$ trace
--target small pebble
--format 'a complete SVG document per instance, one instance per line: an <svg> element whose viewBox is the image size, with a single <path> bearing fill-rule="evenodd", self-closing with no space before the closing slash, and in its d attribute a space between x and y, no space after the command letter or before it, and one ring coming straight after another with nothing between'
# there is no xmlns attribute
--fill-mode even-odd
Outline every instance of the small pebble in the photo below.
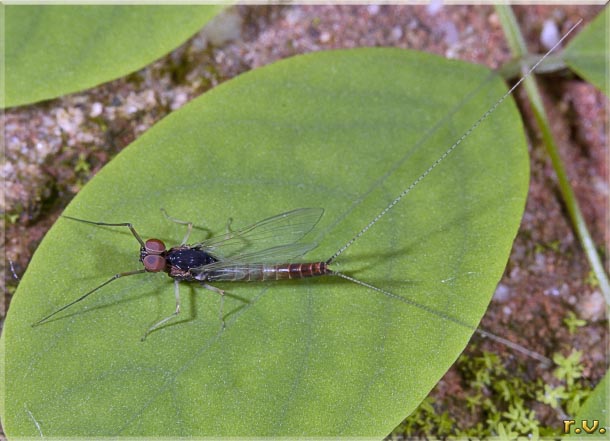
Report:
<svg viewBox="0 0 610 441"><path fill-rule="evenodd" d="M548 50L550 49L559 41L560 37L559 30L556 23L552 20L545 20L541 33L540 37L540 41L543 46Z"/></svg>
<svg viewBox="0 0 610 441"><path fill-rule="evenodd" d="M102 113L103 109L103 105L99 102L94 102L91 107L91 110L89 116L92 118L94 118L98 116Z"/></svg>

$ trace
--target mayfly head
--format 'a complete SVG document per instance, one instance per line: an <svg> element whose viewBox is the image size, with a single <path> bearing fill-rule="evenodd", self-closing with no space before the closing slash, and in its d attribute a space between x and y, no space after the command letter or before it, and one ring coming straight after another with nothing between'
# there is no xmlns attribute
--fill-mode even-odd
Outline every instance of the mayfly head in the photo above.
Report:
<svg viewBox="0 0 610 441"><path fill-rule="evenodd" d="M164 242L158 239L148 239L145 243L144 247L141 247L140 256L140 260L144 266L145 270L149 272L158 272L167 270L167 264L166 255L167 251Z"/></svg>

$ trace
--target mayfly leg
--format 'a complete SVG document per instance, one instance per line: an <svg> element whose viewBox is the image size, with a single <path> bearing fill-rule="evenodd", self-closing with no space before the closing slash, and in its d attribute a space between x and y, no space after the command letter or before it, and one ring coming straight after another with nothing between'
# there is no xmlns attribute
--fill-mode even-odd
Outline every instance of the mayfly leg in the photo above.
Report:
<svg viewBox="0 0 610 441"><path fill-rule="evenodd" d="M174 282L174 291L176 304L174 313L152 325L144 334L141 338L141 341L144 341L150 333L159 328L180 314L181 306L179 280L175 279ZM180 245L181 246L185 246L192 231L193 226L192 222L184 221L175 218L169 215L165 209L161 207L161 211L167 219L178 224L187 226L187 231Z"/></svg>
<svg viewBox="0 0 610 441"><path fill-rule="evenodd" d="M151 332L159 328L173 318L180 314L180 304L179 285L179 281L175 279L174 289L176 304L176 308L174 313L155 324L147 330L141 339L143 342ZM193 227L193 223L189 221L184 221L170 216L164 208L160 209L167 219L178 224L187 226L187 232L180 245L181 246L185 246L192 231ZM224 297L225 291L205 283L200 283L203 287L220 295L220 301L219 318L223 329L225 328L224 315L223 311L224 307ZM231 220L229 220L227 227L227 235L229 232L229 227Z"/></svg>
<svg viewBox="0 0 610 441"><path fill-rule="evenodd" d="M164 208L161 208L162 213L164 214L167 219L178 224L187 226L187 232L182 241L180 245L181 246L185 246L189 238L193 228L193 223L188 221L183 221L170 216Z"/></svg>
<svg viewBox="0 0 610 441"><path fill-rule="evenodd" d="M159 321L150 327L141 338L141 341L144 341L149 334L153 331L159 328L169 321L176 317L180 314L180 310L181 306L179 290L179 280L174 280L174 290L176 305L174 313L167 317Z"/></svg>

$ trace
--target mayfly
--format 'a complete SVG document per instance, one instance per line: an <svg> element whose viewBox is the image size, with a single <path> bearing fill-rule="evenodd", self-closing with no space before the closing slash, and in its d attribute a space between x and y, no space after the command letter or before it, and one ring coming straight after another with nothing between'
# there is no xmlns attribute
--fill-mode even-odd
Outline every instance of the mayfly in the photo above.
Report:
<svg viewBox="0 0 610 441"><path fill-rule="evenodd" d="M144 268L116 274L105 282L36 322L33 326L42 324L58 313L79 302L113 281L123 277L150 272L164 272L174 279L176 306L174 313L156 323L147 330L142 339L146 338L149 333L165 324L180 313L179 282L198 282L204 287L221 295L221 302L225 292L207 282L259 281L297 279L334 274L324 262L302 263L279 263L292 261L314 248L315 244L299 243L300 239L312 230L322 216L323 208L304 208L277 215L235 231L229 231L224 235L217 236L193 245L186 245L193 228L192 223L178 220L166 215L170 220L187 226L187 232L181 244L168 249L163 241L153 238L144 241L131 223L107 223L90 221L63 215L68 219L100 226L117 227L127 227L140 245L140 261Z"/></svg>
<svg viewBox="0 0 610 441"><path fill-rule="evenodd" d="M42 324L60 312L79 302L118 278L149 272L166 272L174 281L176 307L173 314L157 322L147 330L142 339L180 314L179 282L198 282L204 287L223 296L224 291L210 284L217 282L286 280L323 276L334 276L342 278L443 317L465 327L501 342L544 362L548 360L506 340L416 303L378 287L331 269L330 264L371 228L452 153L462 141L481 125L580 23L580 20L502 96L477 120L435 161L415 180L356 234L327 260L307 263L290 263L314 248L315 244L306 244L298 242L313 229L323 214L323 210L319 208L303 208L273 216L241 229L218 236L193 245L186 244L193 228L192 223L169 218L187 226L187 233L180 245L168 249L162 240L152 238L144 241L131 223L109 223L89 221L67 216L63 217L99 226L118 227L127 227L140 245L140 260L144 268L138 270L118 273L105 282L39 320L33 326Z"/></svg>

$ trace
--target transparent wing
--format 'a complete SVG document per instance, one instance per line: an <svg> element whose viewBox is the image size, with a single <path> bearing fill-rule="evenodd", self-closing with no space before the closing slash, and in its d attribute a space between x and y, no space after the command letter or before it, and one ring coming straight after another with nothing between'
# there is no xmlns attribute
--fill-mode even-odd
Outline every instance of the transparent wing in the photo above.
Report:
<svg viewBox="0 0 610 441"><path fill-rule="evenodd" d="M252 264L249 265L224 266L213 268L207 278L210 282L217 281L231 281L248 279L248 277L252 277L252 274L261 273L263 270L264 264Z"/></svg>
<svg viewBox="0 0 610 441"><path fill-rule="evenodd" d="M200 247L220 261L234 264L238 262L243 263L282 263L304 254L316 246L312 244L299 244L295 243L312 230L320 219L324 210L320 208L303 208L280 214L263 220L251 225L229 233L211 238L194 246Z"/></svg>
<svg viewBox="0 0 610 441"><path fill-rule="evenodd" d="M238 264L230 266L226 266L219 263L210 265L212 268L205 272L207 272L205 280L213 282L218 281L261 281L265 278L263 274L266 265L257 263L253 264Z"/></svg>
<svg viewBox="0 0 610 441"><path fill-rule="evenodd" d="M316 244L306 243L304 244L292 244L265 249L247 254L239 254L234 257L226 259L222 259L216 262L196 268L191 268L191 273L196 274L229 268L237 270L244 265L250 268L254 268L258 266L273 264L292 263L297 258L305 254L317 246Z"/></svg>

